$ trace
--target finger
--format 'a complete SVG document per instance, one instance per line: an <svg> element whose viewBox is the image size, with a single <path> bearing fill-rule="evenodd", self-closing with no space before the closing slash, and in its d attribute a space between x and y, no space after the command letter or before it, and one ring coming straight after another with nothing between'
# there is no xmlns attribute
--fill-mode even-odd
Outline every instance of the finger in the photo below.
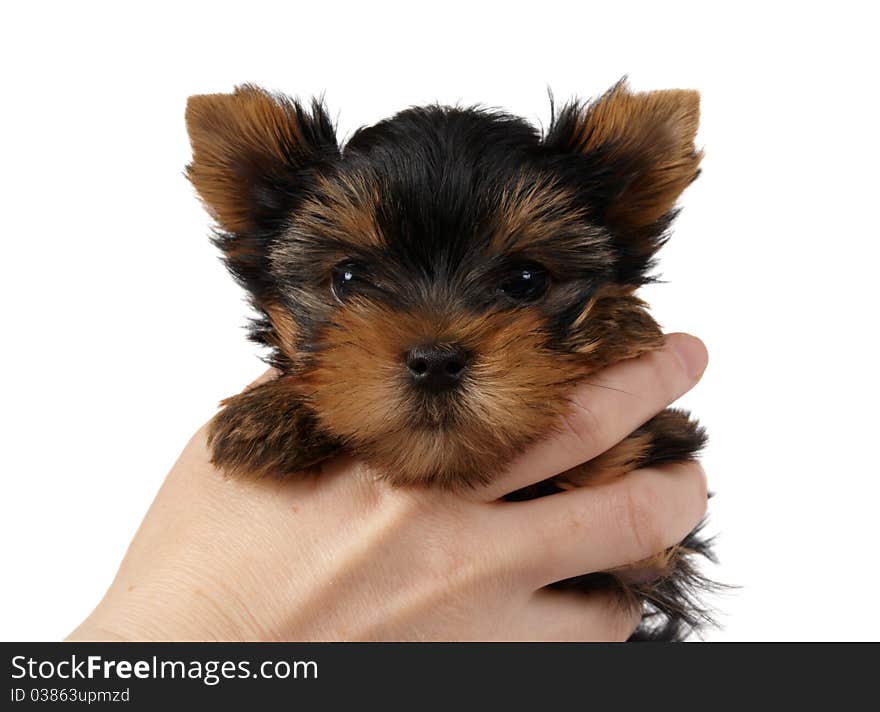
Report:
<svg viewBox="0 0 880 712"><path fill-rule="evenodd" d="M569 413L561 420L557 431L532 447L514 461L494 482L476 492L479 498L491 501L523 487L551 477L595 457L609 449L693 387L700 378L706 366L708 358L705 347L699 339L685 334L668 335L663 348L603 369L577 388L570 397L571 405Z"/></svg>
<svg viewBox="0 0 880 712"><path fill-rule="evenodd" d="M611 569L640 561L682 541L704 516L707 508L707 490L705 474L698 463L690 462L636 470L606 485L580 488L528 501L506 503L495 510L496 521L488 523L500 541L506 541L522 572L536 588L574 576Z"/></svg>
<svg viewBox="0 0 880 712"><path fill-rule="evenodd" d="M596 592L590 594L542 589L534 594L527 604L521 625L514 630L518 640L574 642L621 642L627 640L637 627L642 617L641 607L616 592Z"/></svg>

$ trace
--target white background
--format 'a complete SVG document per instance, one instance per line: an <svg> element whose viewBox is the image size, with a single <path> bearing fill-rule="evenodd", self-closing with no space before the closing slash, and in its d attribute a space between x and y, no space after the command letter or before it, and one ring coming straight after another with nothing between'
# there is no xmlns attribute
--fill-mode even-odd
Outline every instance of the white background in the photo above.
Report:
<svg viewBox="0 0 880 712"><path fill-rule="evenodd" d="M208 242L208 221L181 172L190 155L182 115L187 95L228 90L249 80L302 97L324 92L342 135L411 104L434 101L490 104L547 124L549 85L559 99L597 94L626 73L636 89L690 87L702 90L704 174L685 196L683 213L661 263L667 283L646 292L664 326L701 335L712 359L703 382L685 401L709 427L712 439L705 461L714 491L712 529L721 532L719 578L742 587L722 601L724 629L707 635L712 640L878 639L878 456L876 359L878 243L878 137L876 19L868 18L869 3L715 4L463 3L445 2L400 4L192 3L158 4L22 3L2 9L0 141L2 361L0 523L0 639L57 639L67 634L98 601L163 476L190 435L222 397L235 392L263 369L243 335L246 307Z"/></svg>

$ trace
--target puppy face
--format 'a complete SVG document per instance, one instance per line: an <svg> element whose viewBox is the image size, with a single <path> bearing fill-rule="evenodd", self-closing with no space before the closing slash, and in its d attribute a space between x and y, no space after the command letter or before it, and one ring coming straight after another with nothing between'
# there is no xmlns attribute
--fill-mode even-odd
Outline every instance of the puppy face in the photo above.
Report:
<svg viewBox="0 0 880 712"><path fill-rule="evenodd" d="M697 95L684 91L631 94L621 82L593 104L570 104L559 113L545 137L520 119L495 112L437 107L411 109L356 133L341 150L324 111L245 85L232 94L192 97L186 116L195 155L187 173L220 227L216 239L232 272L250 293L259 313L252 336L272 349L272 362L286 373L316 417L319 427L380 467L398 483L415 482L449 486L478 482L556 423L572 385L600 367L660 345L660 331L633 292L647 280L652 258L665 236L678 195L697 176L699 157L692 146L697 124Z"/></svg>

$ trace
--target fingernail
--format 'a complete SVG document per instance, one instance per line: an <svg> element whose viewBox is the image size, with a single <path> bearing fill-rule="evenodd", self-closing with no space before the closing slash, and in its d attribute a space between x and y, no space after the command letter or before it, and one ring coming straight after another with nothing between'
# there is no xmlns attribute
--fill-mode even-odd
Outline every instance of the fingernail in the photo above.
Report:
<svg viewBox="0 0 880 712"><path fill-rule="evenodd" d="M702 341L687 334L674 334L669 337L669 344L673 350L679 357L688 376L694 381L700 378L708 364L708 356L706 348Z"/></svg>

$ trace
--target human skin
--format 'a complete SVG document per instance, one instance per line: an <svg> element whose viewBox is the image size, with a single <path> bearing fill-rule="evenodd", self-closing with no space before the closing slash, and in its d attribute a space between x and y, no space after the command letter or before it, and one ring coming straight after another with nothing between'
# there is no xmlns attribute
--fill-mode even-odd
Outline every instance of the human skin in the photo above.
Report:
<svg viewBox="0 0 880 712"><path fill-rule="evenodd" d="M572 412L554 433L498 472L489 486L462 492L392 487L375 471L353 457L338 457L304 478L282 480L227 478L210 464L204 426L194 435L171 470L133 540L106 595L68 641L104 640L625 640L639 623L639 613L610 594L568 593L544 588L553 581L636 562L679 542L704 516L707 501L706 476L697 462L637 470L609 484L569 491L530 501L506 502L503 495L554 475L604 452L697 383L708 361L704 345L694 337L674 333L663 349L607 368L574 391Z"/></svg>

